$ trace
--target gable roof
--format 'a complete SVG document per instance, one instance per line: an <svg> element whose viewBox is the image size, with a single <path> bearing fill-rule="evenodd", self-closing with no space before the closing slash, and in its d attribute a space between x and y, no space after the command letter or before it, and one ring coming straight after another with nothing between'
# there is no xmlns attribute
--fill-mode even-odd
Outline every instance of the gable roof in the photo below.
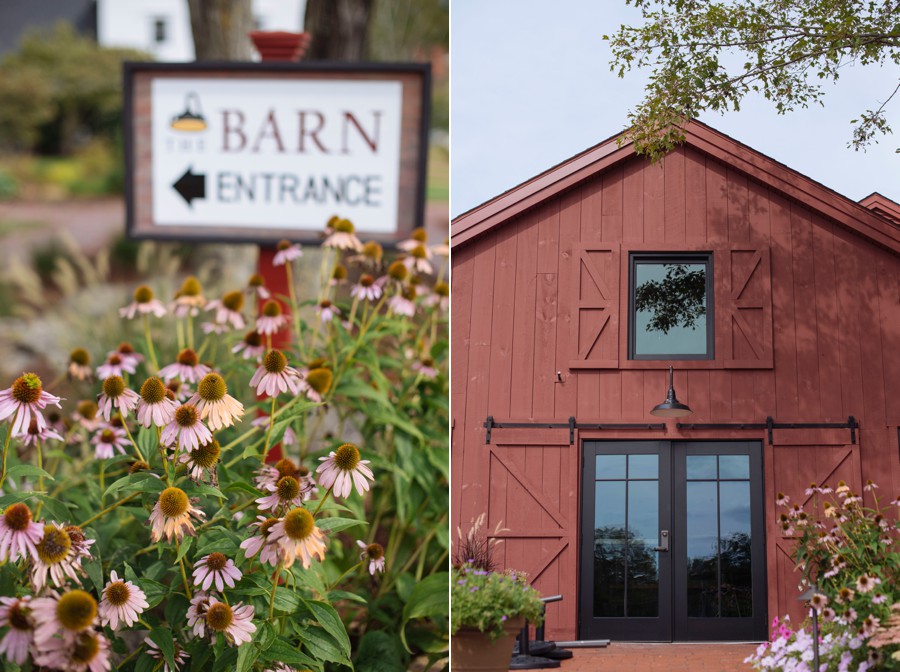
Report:
<svg viewBox="0 0 900 672"><path fill-rule="evenodd" d="M841 226L900 256L900 206L875 193L858 203L769 157L694 119L684 126L685 144L745 173L754 179L802 203L826 216ZM619 146L618 141L622 134L618 134L484 203L460 215L451 222L451 248L458 247L482 235L528 209L636 154L632 142ZM880 197L874 201L879 207L873 207L867 202L874 197Z"/></svg>

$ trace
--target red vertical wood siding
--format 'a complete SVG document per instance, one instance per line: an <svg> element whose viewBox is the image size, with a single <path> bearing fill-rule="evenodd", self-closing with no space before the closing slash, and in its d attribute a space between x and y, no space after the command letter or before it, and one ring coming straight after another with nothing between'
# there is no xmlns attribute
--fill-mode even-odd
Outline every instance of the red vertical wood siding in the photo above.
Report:
<svg viewBox="0 0 900 672"><path fill-rule="evenodd" d="M858 488L871 477L888 493L900 492L897 428L900 418L900 259L792 199L691 147L680 148L656 166L632 157L582 182L457 249L453 255L452 522L464 529L481 513L488 512L490 529L502 523L497 559L506 566L530 571L542 593L562 593L566 599L548 610L548 639L576 638L580 460L580 437L569 447L567 430L495 430L492 445L485 445L483 422L489 414L500 420L608 421L654 421L648 410L664 398L666 364L627 361L627 263L630 250L706 250L714 252L716 308L741 310L746 327L771 348L766 363L740 329L723 329L716 313L716 361L676 364L676 389L694 411L693 422L762 422L768 415L785 422L835 422L854 414L862 424L857 445L850 445L848 431L778 431L771 447L761 432L679 432L672 423L662 432L602 432L602 439L668 438L757 439L764 442L769 616L796 611L797 574L789 560L790 541L782 538L776 520L775 493L782 490L798 502L809 483L843 479ZM600 318L579 307L584 298L597 300L597 288L581 259L586 253L617 288L610 307L616 331L604 332L588 357L608 362L599 368L570 368L587 333ZM768 260L764 278L752 277L740 297L731 296L758 251Z"/></svg>

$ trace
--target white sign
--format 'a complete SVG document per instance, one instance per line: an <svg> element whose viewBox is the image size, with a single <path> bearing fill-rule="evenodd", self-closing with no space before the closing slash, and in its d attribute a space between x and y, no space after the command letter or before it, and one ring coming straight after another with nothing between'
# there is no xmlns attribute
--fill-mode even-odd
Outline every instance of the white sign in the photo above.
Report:
<svg viewBox="0 0 900 672"><path fill-rule="evenodd" d="M168 78L155 78L151 84L151 134L152 222L158 226L183 226L321 230L333 214L351 220L360 234L396 231L400 182L402 86L398 81L265 79L256 77L205 78Z"/></svg>

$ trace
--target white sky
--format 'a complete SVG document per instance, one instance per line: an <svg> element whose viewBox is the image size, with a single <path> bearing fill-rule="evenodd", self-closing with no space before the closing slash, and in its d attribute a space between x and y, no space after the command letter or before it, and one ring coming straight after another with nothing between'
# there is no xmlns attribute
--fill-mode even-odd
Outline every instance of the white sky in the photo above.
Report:
<svg viewBox="0 0 900 672"><path fill-rule="evenodd" d="M647 73L634 71L621 80L609 70L610 52L601 35L614 33L620 24L640 21L640 12L618 0L452 0L451 11L451 216L456 216L624 129L628 112L642 99ZM900 124L900 100L891 101L887 116L896 128L895 135L883 136L863 154L847 147L852 131L850 121L867 109L875 109L897 84L900 67L847 67L836 85L827 85L824 105L779 116L771 103L761 98L743 102L741 112L700 116L705 123L856 201L876 191L900 203Z"/></svg>

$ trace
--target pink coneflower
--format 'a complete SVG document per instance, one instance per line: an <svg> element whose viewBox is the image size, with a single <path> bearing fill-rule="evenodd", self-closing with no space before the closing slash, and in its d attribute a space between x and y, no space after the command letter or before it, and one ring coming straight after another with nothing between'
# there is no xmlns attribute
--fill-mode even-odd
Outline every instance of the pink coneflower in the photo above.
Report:
<svg viewBox="0 0 900 672"><path fill-rule="evenodd" d="M831 607L827 607L822 610L820 615L825 622L830 622L834 620L836 616L836 612Z"/></svg>
<svg viewBox="0 0 900 672"><path fill-rule="evenodd" d="M287 359L280 350L271 350L266 355L262 363L251 378L249 385L256 389L257 395L265 395L272 397L289 390L295 396L299 394L301 387L301 380L299 372L293 367L288 366Z"/></svg>
<svg viewBox="0 0 900 672"><path fill-rule="evenodd" d="M790 502L790 497L781 492L777 492L776 498L775 502L777 506L785 506Z"/></svg>
<svg viewBox="0 0 900 672"><path fill-rule="evenodd" d="M303 508L295 508L288 512L283 519L273 525L270 532L271 539L280 545L284 553L284 567L290 568L298 556L304 568L308 569L314 556L323 562L325 553L324 534L316 525L311 513Z"/></svg>
<svg viewBox="0 0 900 672"><path fill-rule="evenodd" d="M244 317L241 313L244 303L244 298L242 293L238 291L232 291L225 294L221 300L215 300L208 303L206 307L207 311L215 310L215 323L221 325L229 324L235 329L243 329L245 325Z"/></svg>
<svg viewBox="0 0 900 672"><path fill-rule="evenodd" d="M181 287L176 293L174 300L170 305L170 309L177 318L183 318L189 315L195 316L199 313L199 309L205 305L206 300L202 293L202 286L198 278L194 276L188 276L183 282Z"/></svg>
<svg viewBox="0 0 900 672"><path fill-rule="evenodd" d="M232 348L232 352L236 354L240 352L244 360L258 360L266 352L266 346L263 338L261 334L254 330L249 332L245 335L243 340L238 343Z"/></svg>
<svg viewBox="0 0 900 672"><path fill-rule="evenodd" d="M16 562L20 558L30 557L36 560L38 556L36 546L44 536L44 526L33 521L31 509L25 504L20 502L8 506L0 519L0 561Z"/></svg>
<svg viewBox="0 0 900 672"><path fill-rule="evenodd" d="M226 323L222 323L222 324L210 322L202 322L201 327L204 334L223 334L229 332L231 327Z"/></svg>
<svg viewBox="0 0 900 672"><path fill-rule="evenodd" d="M281 662L277 662L274 666L266 668L263 672L299 672L299 670Z"/></svg>
<svg viewBox="0 0 900 672"><path fill-rule="evenodd" d="M225 584L234 589L236 581L242 579L242 573L234 564L233 560L218 552L213 552L195 562L193 573L193 582L195 586L201 587L204 591L209 589L215 583L217 590L222 591Z"/></svg>
<svg viewBox="0 0 900 672"><path fill-rule="evenodd" d="M41 379L35 373L27 373L13 381L10 388L0 391L0 421L12 416L12 436L23 436L28 430L32 417L36 418L39 430L43 430L47 425L41 412L49 403L61 408L60 404L61 398L50 394L43 390Z"/></svg>
<svg viewBox="0 0 900 672"><path fill-rule="evenodd" d="M316 311L323 323L329 322L337 316L341 315L341 310L328 299L323 299L316 308Z"/></svg>
<svg viewBox="0 0 900 672"><path fill-rule="evenodd" d="M271 491L277 484L280 479L286 476L290 476L298 480L301 480L308 476L309 470L302 466L298 467L290 458L282 458L273 465L268 465L264 464L256 473L254 480L255 485L262 490L267 490Z"/></svg>
<svg viewBox="0 0 900 672"><path fill-rule="evenodd" d="M261 511L269 510L276 511L280 509L284 510L301 505L310 496L311 488L304 489L302 481L294 476L282 476L275 485L268 485L264 488L272 494L255 500Z"/></svg>
<svg viewBox="0 0 900 672"><path fill-rule="evenodd" d="M110 626L113 630L117 629L120 621L129 627L139 620L139 616L145 609L150 608L144 592L130 581L124 581L119 579L115 570L110 573L110 580L103 590L99 607L99 613L102 626Z"/></svg>
<svg viewBox="0 0 900 672"><path fill-rule="evenodd" d="M113 352L108 355L106 361L96 369L96 373L98 378L104 379L113 376L124 377L125 374L134 374L136 370L136 366L132 361L124 359L119 353Z"/></svg>
<svg viewBox="0 0 900 672"><path fill-rule="evenodd" d="M43 536L35 545L37 557L31 564L31 581L36 591L40 591L49 579L56 587L62 587L69 579L80 584L81 580L79 574L84 575L85 573L81 565L81 559L90 558L89 546L95 541L85 538L80 528L73 526L64 527L53 523L43 525Z"/></svg>
<svg viewBox="0 0 900 672"><path fill-rule="evenodd" d="M438 371L435 367L435 364L433 359L429 357L425 357L413 363L411 367L413 371L415 371L420 375L428 379L433 379L438 375Z"/></svg>
<svg viewBox="0 0 900 672"><path fill-rule="evenodd" d="M826 607L829 601L827 597L820 593L815 593L809 600L810 605L817 610L821 611L825 607Z"/></svg>
<svg viewBox="0 0 900 672"><path fill-rule="evenodd" d="M252 640L252 635L256 630L256 626L252 621L254 614L254 607L250 605L244 605L240 602L232 607L221 601L211 601L206 611L205 621L212 633L222 633L229 644L233 646L239 646Z"/></svg>
<svg viewBox="0 0 900 672"><path fill-rule="evenodd" d="M334 495L345 498L351 493L354 485L360 495L369 490L369 484L366 479L374 481L374 476L368 465L369 461L360 459L360 452L355 444L345 443L335 451L331 451L327 457L321 458L322 462L317 469L319 485L324 488L333 488Z"/></svg>
<svg viewBox="0 0 900 672"><path fill-rule="evenodd" d="M105 424L98 416L99 409L98 404L91 400L82 400L77 403L75 412L72 413L72 418L88 431L94 431Z"/></svg>
<svg viewBox="0 0 900 672"><path fill-rule="evenodd" d="M317 403L321 402L325 393L329 390L333 381L333 375L330 369L321 366L319 367L310 367L310 370L305 374L301 388L308 398Z"/></svg>
<svg viewBox="0 0 900 672"><path fill-rule="evenodd" d="M34 662L48 669L63 670L67 672L107 672L111 669L109 641L103 634L88 630L69 636L55 637L41 644L35 654Z"/></svg>
<svg viewBox="0 0 900 672"><path fill-rule="evenodd" d="M90 365L90 356L86 349L80 348L76 348L70 352L67 373L69 379L75 379L83 381L93 378L93 371Z"/></svg>
<svg viewBox="0 0 900 672"><path fill-rule="evenodd" d="M435 284L431 291L423 300L423 304L428 307L433 307L438 306L441 311L446 311L449 305L449 287L448 283L442 281Z"/></svg>
<svg viewBox="0 0 900 672"><path fill-rule="evenodd" d="M376 572L385 572L385 556L384 549L381 545L376 543L368 544L361 540L357 540L357 545L363 550L359 557L363 561L369 560L368 569L370 575L374 576Z"/></svg>
<svg viewBox="0 0 900 672"><path fill-rule="evenodd" d="M218 373L209 373L199 383L197 391L188 402L195 405L202 419L209 417L208 423L211 430L216 431L224 427L232 426L235 420L242 418L244 411L243 405L227 393L227 386L223 378Z"/></svg>
<svg viewBox="0 0 900 672"><path fill-rule="evenodd" d="M137 418L139 423L146 428L153 426L162 427L172 422L175 410L178 406L176 402L167 396L167 389L162 380L156 377L150 377L142 385L140 391L140 400L137 406Z"/></svg>
<svg viewBox="0 0 900 672"><path fill-rule="evenodd" d="M39 442L43 443L49 440L64 441L63 437L48 426L42 430L38 426L36 417L32 417L28 430L22 439L23 446L33 446Z"/></svg>
<svg viewBox="0 0 900 672"><path fill-rule="evenodd" d="M326 230L327 237L323 242L321 246L331 248L353 250L358 252L362 250L363 246L355 234L355 227L349 220L332 218L330 225Z"/></svg>
<svg viewBox="0 0 900 672"><path fill-rule="evenodd" d="M186 614L188 625L192 630L195 637L204 637L206 630L206 624L205 617L209 607L215 599L210 595L204 591L197 591L191 599L189 607Z"/></svg>
<svg viewBox="0 0 900 672"><path fill-rule="evenodd" d="M861 593L867 593L873 590L875 586L881 583L881 579L875 576L870 576L866 574L863 574L858 577L856 584L857 590Z"/></svg>
<svg viewBox="0 0 900 672"><path fill-rule="evenodd" d="M127 364L131 367L135 367L144 360L144 356L136 352L131 344L123 341L119 344L114 352L122 359L123 363ZM113 353L109 353L111 356Z"/></svg>
<svg viewBox="0 0 900 672"><path fill-rule="evenodd" d="M195 384L204 376L212 370L209 367L199 362L198 354L193 350L188 348L183 350L179 353L175 362L164 367L159 371L159 375L164 381L168 381L174 378L178 378L183 381L188 383Z"/></svg>
<svg viewBox="0 0 900 672"><path fill-rule="evenodd" d="M381 267L383 256L383 247L378 243L374 241L369 241L364 244L359 254L349 257L350 262L356 264L372 269L377 269Z"/></svg>
<svg viewBox="0 0 900 672"><path fill-rule="evenodd" d="M864 491L871 492L878 488L878 485L871 480L867 480L866 484L863 489Z"/></svg>
<svg viewBox="0 0 900 672"><path fill-rule="evenodd" d="M412 317L415 315L416 307L412 299L415 299L415 288L409 287L405 292L396 294L388 300L388 309L395 314L403 316Z"/></svg>
<svg viewBox="0 0 900 672"><path fill-rule="evenodd" d="M410 270L414 270L419 273L429 275L433 273L433 268L430 262L431 254L430 250L424 245L420 244L411 250L408 256L404 257L403 262Z"/></svg>
<svg viewBox="0 0 900 672"><path fill-rule="evenodd" d="M335 265L329 284L332 287L336 287L344 285L347 281L348 271L346 267L342 264L339 263Z"/></svg>
<svg viewBox="0 0 900 672"><path fill-rule="evenodd" d="M286 446L292 446L297 444L297 436L293 429L289 426L287 426L281 441L282 444ZM269 415L261 415L253 419L251 426L265 428L269 425ZM303 381L301 379L300 384L300 390L304 389Z"/></svg>
<svg viewBox="0 0 900 672"><path fill-rule="evenodd" d="M9 597L0 597L0 627L8 627L9 629L0 642L0 654L4 655L8 660L18 665L23 665L28 657L29 649L34 639L34 623L30 615L30 604L31 596L25 596L21 598Z"/></svg>
<svg viewBox="0 0 900 672"><path fill-rule="evenodd" d="M255 296L261 300L266 300L271 297L271 293L265 286L265 278L260 274L256 273L250 276L245 292L246 293L251 296Z"/></svg>
<svg viewBox="0 0 900 672"><path fill-rule="evenodd" d="M377 281L371 274L364 274L359 277L358 283L351 288L350 295L360 300L376 301L381 298L383 291L382 286L383 282Z"/></svg>
<svg viewBox="0 0 900 672"><path fill-rule="evenodd" d="M84 590L72 589L60 596L52 592L47 596L32 599L30 604L33 618L36 625L35 640L39 649L43 649L43 644L59 634L71 636L85 631L93 627L97 621L98 606L94 597Z"/></svg>
<svg viewBox="0 0 900 672"><path fill-rule="evenodd" d="M191 537L195 534L191 516L203 518L206 514L193 506L184 491L176 487L170 487L163 490L149 517L149 521L151 525L151 540L157 542L164 536L167 541L171 541L173 536L180 541L186 533Z"/></svg>
<svg viewBox="0 0 900 672"><path fill-rule="evenodd" d="M141 399L140 395L127 387L122 377L118 375L111 375L104 380L101 393L98 400L99 409L105 419L110 420L113 410L117 408L121 410L123 416L127 417L129 411L133 411Z"/></svg>
<svg viewBox="0 0 900 672"><path fill-rule="evenodd" d="M273 539L270 534L273 526L280 522L281 518L257 516L257 522L251 523L248 527L257 528L256 534L243 541L239 547L245 551L245 558L249 559L260 553L260 562L269 564L275 567L284 559L284 550L277 540Z"/></svg>
<svg viewBox="0 0 900 672"><path fill-rule="evenodd" d="M211 438L210 440L199 445L191 451L182 453L179 457L179 462L184 463L192 480L197 481L202 481L205 473L208 471L213 479L215 473L215 469L218 462L221 450L220 444L215 438Z"/></svg>
<svg viewBox="0 0 900 672"><path fill-rule="evenodd" d="M427 233L425 229L421 227L417 227L410 233L410 238L397 243L397 248L406 252L410 252L419 246L427 244Z"/></svg>
<svg viewBox="0 0 900 672"><path fill-rule="evenodd" d="M109 459L115 456L115 451L118 450L119 454L126 454L125 448L130 443L126 436L126 432L122 429L110 426L95 433L90 442L95 446L95 458L100 459Z"/></svg>
<svg viewBox="0 0 900 672"><path fill-rule="evenodd" d="M293 244L286 240L281 240L277 245L277 250L272 262L274 266L284 265L289 262L302 257L302 250L300 244Z"/></svg>
<svg viewBox="0 0 900 672"><path fill-rule="evenodd" d="M193 451L203 444L209 443L212 439L212 433L200 419L200 414L196 407L189 402L176 408L171 421L163 430L160 437L163 445L168 446L178 445L182 450Z"/></svg>
<svg viewBox="0 0 900 672"><path fill-rule="evenodd" d="M389 265L387 271L387 276L391 282L392 281L395 286L402 286L403 281L407 279L409 275L409 270L403 262L398 260Z"/></svg>
<svg viewBox="0 0 900 672"><path fill-rule="evenodd" d="M149 638L145 638L144 643L146 647L146 651L149 656L158 661L162 660L162 672L180 672L182 666L186 663L190 656L177 641L173 639L174 654L173 656L174 668L170 668L165 660L164 654L158 645Z"/></svg>
<svg viewBox="0 0 900 672"><path fill-rule="evenodd" d="M147 315L152 314L159 318L166 314L166 308L160 301L154 298L154 294L152 289L146 285L141 285L134 290L133 298L133 302L119 310L120 316L127 319L132 319L137 315Z"/></svg>
<svg viewBox="0 0 900 672"><path fill-rule="evenodd" d="M267 300L262 308L262 314L257 318L256 325L256 329L260 334L267 335L275 334L289 323L288 318L283 312L281 305L278 301L272 300Z"/></svg>
<svg viewBox="0 0 900 672"><path fill-rule="evenodd" d="M181 403L191 396L193 392L190 386L184 383L179 378L174 378L166 381L167 395L175 401Z"/></svg>

